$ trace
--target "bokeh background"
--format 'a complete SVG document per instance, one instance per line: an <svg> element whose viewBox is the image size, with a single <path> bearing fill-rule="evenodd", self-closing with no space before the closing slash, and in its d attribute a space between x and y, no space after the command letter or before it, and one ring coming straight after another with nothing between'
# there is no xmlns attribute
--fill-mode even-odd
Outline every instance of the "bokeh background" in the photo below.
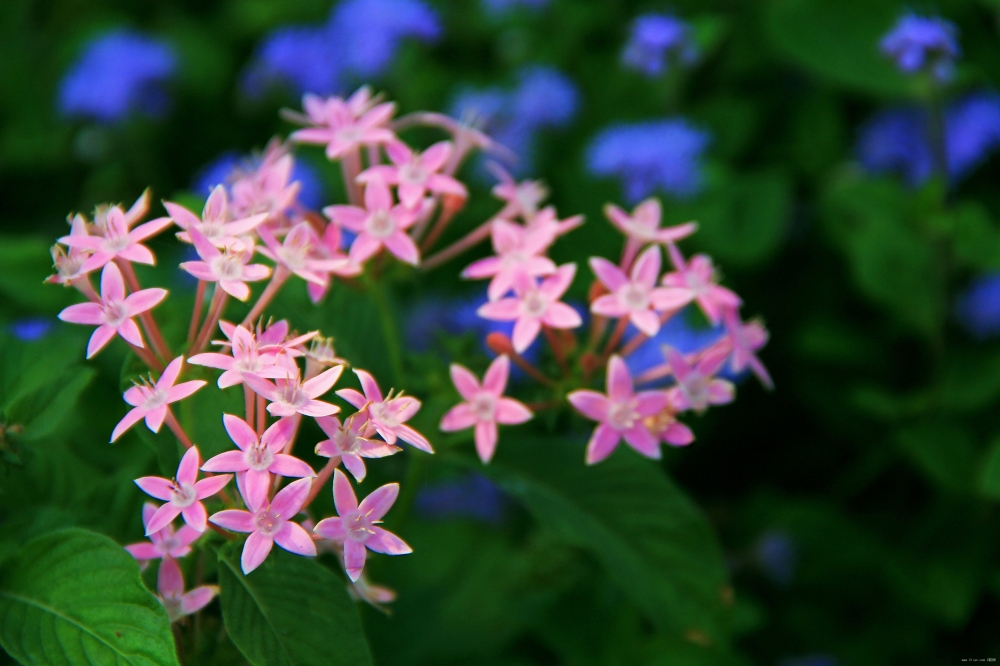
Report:
<svg viewBox="0 0 1000 666"><path fill-rule="evenodd" d="M616 665L752 664L790 666L938 665L1000 656L1000 279L1000 93L1000 4L994 0L943 0L912 5L874 0L727 0L652 2L545 0L5 0L0 10L0 423L12 425L23 412L37 415L24 431L0 431L0 556L7 556L30 537L63 525L87 525L125 543L139 537L139 494L129 480L157 461L138 434L113 448L103 443L115 420L121 357L104 356L83 370L83 333L54 319L73 295L40 282L52 270L47 248L64 230L67 213L108 201L131 202L149 185L155 197L197 204L231 167L292 129L278 110L298 107L302 92L343 93L369 82L408 112L427 108L474 120L519 157L507 165L518 176L543 179L561 215L586 214L588 221L553 250L558 262L618 253L616 233L600 213L605 201L633 204L651 194L662 198L668 224L697 219L702 227L684 248L711 253L750 313L762 315L773 337L762 355L776 382L773 393L744 380L735 403L691 420L698 440L686 449L665 452L668 476L706 513L725 555L732 588L726 600L731 647L720 651L701 634L665 631L637 608L592 553L532 520L502 489L467 465L441 463L408 472L407 516L392 527L416 548L414 556L373 564L377 577L401 592L391 616L363 608L365 628L378 664L585 664ZM309 309L301 293L285 300L298 325L341 328L346 311L361 334L342 333L352 355L428 400L425 433L451 399L444 359L485 358L482 323L472 315L483 288L457 279L462 260L394 282L386 297L399 322L404 357L387 359L356 300ZM878 42L908 9L954 22L961 51L949 84L936 87L899 73ZM318 149L297 152L304 200L318 206L342 196L337 171ZM449 233L456 237L496 211L489 172L475 160L463 172L474 196ZM948 176L936 175L928 119L938 112L944 120ZM678 347L705 338L704 322L680 320L662 335ZM241 664L238 652L189 654L192 663ZM182 294L194 289L174 272L156 277ZM31 384L41 367L60 383L46 392ZM76 408L47 407L55 394L72 389ZM175 264L167 246L156 246L163 265ZM403 474L388 459L386 480ZM583 283L570 296L584 302Z"/></svg>

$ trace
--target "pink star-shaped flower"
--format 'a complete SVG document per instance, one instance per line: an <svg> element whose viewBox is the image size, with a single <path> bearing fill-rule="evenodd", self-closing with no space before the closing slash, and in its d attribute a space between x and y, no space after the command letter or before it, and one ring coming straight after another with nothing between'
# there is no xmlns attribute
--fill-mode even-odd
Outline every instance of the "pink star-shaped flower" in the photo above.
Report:
<svg viewBox="0 0 1000 666"><path fill-rule="evenodd" d="M685 446L694 441L694 435L690 428L676 419L676 410L669 404L664 410L653 416L647 417L643 420L651 433L662 441L676 447Z"/></svg>
<svg viewBox="0 0 1000 666"><path fill-rule="evenodd" d="M192 446L182 457L174 481L159 477L142 477L135 480L137 486L152 497L168 502L158 508L146 524L146 535L149 536L159 531L172 522L178 515L182 515L185 523L200 533L205 531L207 514L201 501L218 493L232 478L231 474L210 477L197 481L200 455L196 446Z"/></svg>
<svg viewBox="0 0 1000 666"><path fill-rule="evenodd" d="M526 227L530 230L537 231L544 230L549 232L554 239L567 233L583 224L584 220L584 215L576 215L564 220L559 220L555 208L551 206L547 206L536 214L531 220L526 223Z"/></svg>
<svg viewBox="0 0 1000 666"><path fill-rule="evenodd" d="M268 502L266 497L256 504L244 493L243 498L250 511L238 510L225 510L211 515L210 522L231 531L249 533L242 552L241 565L244 574L249 574L264 561L275 543L287 551L304 556L315 556L317 552L312 538L302 526L291 520L300 512L309 494L312 478L303 478L291 483L276 493L272 501Z"/></svg>
<svg viewBox="0 0 1000 666"><path fill-rule="evenodd" d="M276 379L276 384L252 374L243 375L244 382L255 392L270 401L267 410L272 416L287 417L297 413L312 417L329 416L340 412L340 407L316 399L330 390L339 378L344 367L336 366L303 383L297 367L292 363L288 368L291 372L287 379Z"/></svg>
<svg viewBox="0 0 1000 666"><path fill-rule="evenodd" d="M541 204L549 195L548 188L540 181L524 180L519 182L514 180L512 176L504 170L497 168L501 182L494 186L492 190L493 195L505 202L504 208L495 216L504 219L509 219L520 216L525 222L530 222L538 212Z"/></svg>
<svg viewBox="0 0 1000 666"><path fill-rule="evenodd" d="M170 214L172 219L183 231L177 233L178 239L188 243L192 242L191 230L197 230L214 246L222 248L251 233L267 218L267 214L258 214L233 220L227 192L222 184L216 186L206 201L201 218L183 206L172 202L164 202L164 206Z"/></svg>
<svg viewBox="0 0 1000 666"><path fill-rule="evenodd" d="M462 271L461 276L467 279L479 279L493 277L487 289L488 298L492 301L499 299L512 289L518 276L523 274L533 278L550 275L556 271L556 264L543 254L555 238L550 227L542 227L531 230L511 222L498 219L491 224L491 235L493 247L496 255L475 261Z"/></svg>
<svg viewBox="0 0 1000 666"><path fill-rule="evenodd" d="M338 224L331 222L326 225L322 238L312 248L312 256L318 259L335 262L338 266L326 272L317 273L322 280L322 284L314 282L307 282L307 289L309 296L313 303L319 303L325 295L331 282L330 275L336 275L342 277L354 277L360 275L363 271L363 267L350 261L348 255L341 251L342 233Z"/></svg>
<svg viewBox="0 0 1000 666"><path fill-rule="evenodd" d="M512 337L512 341L515 351L520 353L527 349L539 334L543 325L561 329L578 327L583 323L580 315L571 307L559 301L572 282L576 269L576 264L566 264L558 268L554 275L537 284L534 279L522 274L518 275L514 283L515 296L484 304L476 312L485 319L501 321L515 321Z"/></svg>
<svg viewBox="0 0 1000 666"><path fill-rule="evenodd" d="M378 165L371 167L360 174L358 178L358 182L367 183L378 178L387 184L396 185L399 199L403 206L411 210L417 208L422 202L427 192L435 194L452 194L463 198L467 197L467 188L454 178L440 172L448 161L453 149L452 144L447 141L438 142L422 153L416 153L401 141L394 141L386 144L386 151L393 165Z"/></svg>
<svg viewBox="0 0 1000 666"><path fill-rule="evenodd" d="M402 394L392 395L392 391L384 398L374 378L367 371L356 369L354 371L360 381L364 395L353 389L342 389L337 391L337 395L361 411L367 404L370 423L388 444L395 444L398 438L422 450L433 453L433 449L425 437L404 423L420 409L421 401Z"/></svg>
<svg viewBox="0 0 1000 666"><path fill-rule="evenodd" d="M690 262L686 262L674 244L668 244L668 251L676 270L663 276L662 282L665 286L686 289L690 300L696 301L708 319L714 324L718 324L721 319L723 310L727 308L738 308L742 302L734 292L717 284L711 259L707 256L699 254L691 258Z"/></svg>
<svg viewBox="0 0 1000 666"><path fill-rule="evenodd" d="M178 563L173 558L164 558L160 565L158 573L158 585L159 598L167 613L171 623L175 622L204 608L220 591L218 587L213 585L205 585L197 587L186 593L184 590L185 586L182 572Z"/></svg>
<svg viewBox="0 0 1000 666"><path fill-rule="evenodd" d="M679 351L664 344L663 353L671 367L671 371L678 385L667 390L671 403L676 410L681 411L691 409L697 412L703 412L708 406L725 404L735 400L735 388L731 382L714 376L729 357L729 349L709 350L692 366Z"/></svg>
<svg viewBox="0 0 1000 666"><path fill-rule="evenodd" d="M316 126L297 130L289 138L300 143L326 145L327 159L334 160L362 145L386 144L396 139L395 134L385 126L396 110L393 103L377 104L373 106L369 89L361 88L346 101L337 97L323 99L311 94L304 95L303 105L308 121Z"/></svg>
<svg viewBox="0 0 1000 666"><path fill-rule="evenodd" d="M405 231L417 221L416 213L401 204L393 205L391 192L387 184L380 179L371 179L366 184L364 194L365 208L343 205L328 206L322 210L332 221L358 234L348 251L351 263L360 265L384 247L401 261L415 265L419 263L419 250L413 240Z"/></svg>
<svg viewBox="0 0 1000 666"><path fill-rule="evenodd" d="M591 305L591 312L608 317L627 317L644 335L653 336L659 331L661 324L658 312L680 308L691 300L689 291L685 289L655 287L661 267L661 255L659 246L655 244L642 253L635 262L628 276L614 264L600 257L590 257L590 265L597 277L612 293L598 297Z"/></svg>
<svg viewBox="0 0 1000 666"><path fill-rule="evenodd" d="M272 221L284 215L286 211L295 205L301 185L298 181L290 182L294 166L294 158L281 143L273 141L267 148L256 170L241 173L231 185L233 217L242 218L260 214L266 215L266 219Z"/></svg>
<svg viewBox="0 0 1000 666"><path fill-rule="evenodd" d="M652 197L638 204L630 215L616 205L610 204L605 205L604 212L613 225L625 234L630 241L642 245L649 243L674 243L691 235L697 231L697 224L692 222L674 226L661 228L661 205L658 199Z"/></svg>
<svg viewBox="0 0 1000 666"><path fill-rule="evenodd" d="M181 262L180 267L198 279L208 282L218 282L223 291L242 301L246 301L251 293L246 283L264 280L270 276L271 270L268 266L261 264L250 264L254 247L251 239L235 240L221 251L195 227L191 227L189 234L202 261Z"/></svg>
<svg viewBox="0 0 1000 666"><path fill-rule="evenodd" d="M89 250L94 253L81 266L80 273L88 273L102 267L114 259L119 258L127 261L153 265L155 261L154 254L140 242L151 237L170 226L173 222L170 218L162 218L148 222L130 230L125 212L118 206L113 206L107 211L102 235L71 235L60 237L59 242L69 247Z"/></svg>
<svg viewBox="0 0 1000 666"><path fill-rule="evenodd" d="M51 254L56 273L46 278L46 282L52 284L62 284L68 286L85 274L82 269L87 259L94 253L86 248L69 246L68 250L61 245L57 244L51 247ZM89 237L85 218L78 213L72 219L70 237Z"/></svg>
<svg viewBox="0 0 1000 666"><path fill-rule="evenodd" d="M366 475L366 469L363 458L382 458L399 452L401 448L390 443L369 439L376 431L370 423L366 408L346 418L343 425L337 417L320 417L315 420L328 437L317 444L314 451L317 455L331 459L336 464L342 463L358 482L363 481Z"/></svg>
<svg viewBox="0 0 1000 666"><path fill-rule="evenodd" d="M140 330L133 318L138 315L151 309L161 302L167 295L167 290L159 288L141 290L126 296L124 282L120 271L114 263L107 263L103 269L101 279L101 301L97 303L92 302L72 305L60 312L59 319L72 323L98 326L89 340L87 351L87 359L91 358L107 344L117 334L130 343L140 348L144 347Z"/></svg>
<svg viewBox="0 0 1000 666"><path fill-rule="evenodd" d="M208 383L202 380L190 381L174 386L182 367L183 357L178 357L168 364L155 384L146 383L134 386L125 391L124 400L133 407L117 425L114 430L110 441L114 442L126 431L140 420L144 419L148 428L154 432L158 432L167 414L169 404L186 398Z"/></svg>
<svg viewBox="0 0 1000 666"><path fill-rule="evenodd" d="M351 484L345 475L338 469L334 471L333 495L338 517L325 518L316 525L314 532L323 538L344 543L344 554L345 570L352 581L358 581L365 563L367 550L392 555L410 554L413 550L397 536L379 526L383 517L388 511L398 496L399 484L392 483L381 486L366 497L359 505Z"/></svg>
<svg viewBox="0 0 1000 666"><path fill-rule="evenodd" d="M568 394L567 399L581 413L588 418L599 422L587 446L586 457L587 464L594 464L610 456L623 437L627 444L644 456L657 459L661 456L658 437L651 433L644 420L661 412L668 406L668 395L662 391L644 391L635 393L631 376L624 360L619 355L612 355L607 366L607 395L590 390L577 390Z"/></svg>
<svg viewBox="0 0 1000 666"><path fill-rule="evenodd" d="M243 487L253 503L259 505L265 499L270 487L271 475L296 478L314 477L315 473L309 465L296 457L281 453L295 432L296 426L293 418L283 418L273 424L258 438L255 431L242 418L224 413L223 420L227 432L239 450L223 452L206 461L200 469L207 472L232 472L244 474Z"/></svg>
<svg viewBox="0 0 1000 666"><path fill-rule="evenodd" d="M723 311L723 320L726 327L729 342L732 348L731 367L734 373L742 372L744 368L749 367L767 389L773 389L773 382L766 368L756 355L757 351L766 345L769 337L768 331L760 321L742 322L736 309L728 308Z"/></svg>
<svg viewBox="0 0 1000 666"><path fill-rule="evenodd" d="M280 244L268 227L259 227L257 232L266 245L258 249L260 253L273 261L281 264L306 281L323 286L329 282L325 273L341 270L349 263L346 259L316 259L315 248L320 242L310 224L304 221L294 226Z"/></svg>
<svg viewBox="0 0 1000 666"><path fill-rule="evenodd" d="M276 363L276 354L261 350L261 343L255 335L242 326L232 327L230 335L232 355L213 352L208 352L196 355L188 359L189 363L224 370L218 380L218 388L226 388L243 383L245 376L249 374L265 378L287 378L290 373L286 367Z"/></svg>
<svg viewBox="0 0 1000 666"><path fill-rule="evenodd" d="M509 376L509 358L502 354L492 362L485 373L482 384L470 370L458 364L451 364L450 371L452 381L464 401L450 409L441 420L440 427L441 431L450 432L475 427L475 440L477 452L483 463L488 463L493 456L498 438L497 424L521 424L532 418L533 414L525 405L514 399L503 396Z"/></svg>
<svg viewBox="0 0 1000 666"><path fill-rule="evenodd" d="M203 534L189 525L182 525L180 529L175 532L172 524L168 522L162 529L149 535L149 541L144 541L124 546L127 551L144 566L148 561L163 558L183 558L191 552L191 544ZM157 506L150 502L145 502L142 511L143 526L147 526L157 510Z"/></svg>

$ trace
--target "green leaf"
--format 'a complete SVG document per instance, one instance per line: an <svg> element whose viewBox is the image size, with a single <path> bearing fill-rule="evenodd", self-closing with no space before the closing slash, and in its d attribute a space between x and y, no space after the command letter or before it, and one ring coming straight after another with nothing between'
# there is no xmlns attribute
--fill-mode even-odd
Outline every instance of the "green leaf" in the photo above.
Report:
<svg viewBox="0 0 1000 666"><path fill-rule="evenodd" d="M982 468L979 484L979 489L981 494L986 497L993 500L1000 500L1000 437L994 441L986 455Z"/></svg>
<svg viewBox="0 0 1000 666"><path fill-rule="evenodd" d="M30 311L54 313L73 302L74 294L78 295L75 289L43 283L44 279L53 273L51 256L49 250L52 244L52 240L35 237L0 235L0 295Z"/></svg>
<svg viewBox="0 0 1000 666"><path fill-rule="evenodd" d="M106 537L80 529L71 529L46 535L27 544L0 569L0 645L22 664L66 664L164 666L178 663L167 615L158 601L142 584L137 563L123 548Z"/></svg>
<svg viewBox="0 0 1000 666"><path fill-rule="evenodd" d="M924 422L899 432L896 438L897 444L915 466L929 481L943 489L959 493L968 493L973 489L976 448L972 436L961 423L951 422Z"/></svg>
<svg viewBox="0 0 1000 666"><path fill-rule="evenodd" d="M256 666L343 665L362 666L373 663L355 606L348 596L344 581L313 559L290 554L276 546L262 565L245 577L240 569L240 544L232 544L219 551L219 576L223 617L231 639L249 661Z"/></svg>
<svg viewBox="0 0 1000 666"><path fill-rule="evenodd" d="M513 495L521 500L535 517L569 543L590 550L615 581L652 622L675 635L705 635L716 643L724 643L728 618L724 601L728 587L726 568L720 547L709 523L696 506L653 464L625 447L594 468L584 465L584 447L556 439L523 439L500 446L495 462L484 470Z"/></svg>

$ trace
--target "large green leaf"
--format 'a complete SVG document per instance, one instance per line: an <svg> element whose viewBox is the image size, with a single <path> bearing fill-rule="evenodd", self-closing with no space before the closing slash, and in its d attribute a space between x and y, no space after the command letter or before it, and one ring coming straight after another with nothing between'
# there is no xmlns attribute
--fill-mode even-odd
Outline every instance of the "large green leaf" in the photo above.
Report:
<svg viewBox="0 0 1000 666"><path fill-rule="evenodd" d="M348 596L344 581L313 559L290 554L276 547L260 567L245 577L240 568L240 548L235 544L219 550L219 579L222 591L220 596L226 628L232 640L254 666L363 665L373 663L355 606Z"/></svg>
<svg viewBox="0 0 1000 666"><path fill-rule="evenodd" d="M727 575L723 557L710 524L696 506L655 465L625 447L594 468L584 465L584 447L556 439L524 439L504 443L499 449L496 461L485 470L513 495L520 499L536 518L568 542L591 551L628 596L658 626L672 633L707 637L718 643L724 643L727 630Z"/></svg>
<svg viewBox="0 0 1000 666"><path fill-rule="evenodd" d="M178 663L166 612L141 581L137 563L124 549L106 537L80 529L71 529L46 535L27 544L0 569L0 642L5 650L23 664L33 664L169 666Z"/></svg>

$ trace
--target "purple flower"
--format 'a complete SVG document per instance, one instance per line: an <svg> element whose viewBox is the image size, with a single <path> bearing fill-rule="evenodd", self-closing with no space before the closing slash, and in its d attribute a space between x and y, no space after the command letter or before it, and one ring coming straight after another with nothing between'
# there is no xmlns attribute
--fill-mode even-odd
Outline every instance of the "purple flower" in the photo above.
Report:
<svg viewBox="0 0 1000 666"><path fill-rule="evenodd" d="M710 140L710 135L681 118L614 125L603 130L591 143L587 152L587 168L596 176L618 176L629 203L634 203L661 190L682 198L696 194L701 186L701 158Z"/></svg>
<svg viewBox="0 0 1000 666"><path fill-rule="evenodd" d="M338 45L340 56L346 69L357 77L366 78L382 73L391 62L402 39L409 37L429 42L438 39L442 30L437 14L421 0L347 0L337 6L331 16L330 27Z"/></svg>
<svg viewBox="0 0 1000 666"><path fill-rule="evenodd" d="M335 39L328 26L293 26L280 28L270 33L258 47L251 64L243 75L242 87L245 93L252 98L259 98L271 88L277 85L287 85L298 94L309 92L321 95L331 94L340 89L343 66Z"/></svg>
<svg viewBox="0 0 1000 666"><path fill-rule="evenodd" d="M496 523L501 520L505 503L505 497L502 491L484 475L474 474L455 480L428 486L419 491L415 500L417 512L427 519L443 520L458 517L467 517L490 523Z"/></svg>
<svg viewBox="0 0 1000 666"><path fill-rule="evenodd" d="M1000 273L989 273L976 278L959 298L956 310L957 317L962 326L974 337L983 340L1000 336Z"/></svg>
<svg viewBox="0 0 1000 666"><path fill-rule="evenodd" d="M867 122L860 131L856 152L864 168L871 173L900 172L911 186L918 186L927 180L934 171L934 158L929 134L930 120L925 110L915 107L903 107L883 111ZM945 147L950 181L956 182L966 176L994 150L1000 145L1000 95L991 91L980 91L969 95L951 104L945 112Z"/></svg>
<svg viewBox="0 0 1000 666"><path fill-rule="evenodd" d="M123 29L107 33L91 41L84 52L60 82L58 106L61 113L68 117L84 117L107 123L119 121L131 113L140 112L156 115L164 112L169 103L162 85L175 73L178 58L173 48L164 41L150 38L130 30Z"/></svg>
<svg viewBox="0 0 1000 666"><path fill-rule="evenodd" d="M940 82L951 80L955 61L961 53L956 38L958 29L950 22L937 17L921 17L910 13L900 18L891 31L884 36L880 44L882 52L895 61L898 68L905 74L914 74L920 72L930 72Z"/></svg>
<svg viewBox="0 0 1000 666"><path fill-rule="evenodd" d="M36 317L30 317L13 321L8 325L8 329L14 337L21 341L28 342L36 341L46 336L51 330L55 322L49 319Z"/></svg>
<svg viewBox="0 0 1000 666"><path fill-rule="evenodd" d="M691 28L688 24L672 16L659 14L646 14L636 18L632 24L630 39L622 53L622 60L626 67L636 70L651 77L667 73L671 60L679 66L690 65L696 61L698 53Z"/></svg>

